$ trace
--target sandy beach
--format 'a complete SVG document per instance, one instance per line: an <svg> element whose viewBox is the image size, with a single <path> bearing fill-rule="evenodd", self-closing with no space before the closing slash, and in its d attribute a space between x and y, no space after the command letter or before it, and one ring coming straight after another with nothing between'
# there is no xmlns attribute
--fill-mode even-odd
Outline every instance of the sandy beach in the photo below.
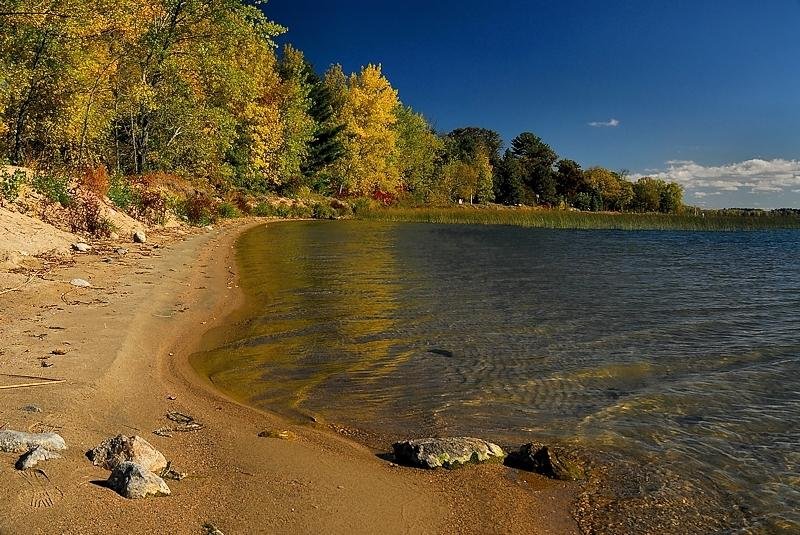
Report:
<svg viewBox="0 0 800 535"><path fill-rule="evenodd" d="M0 296L0 385L40 382L29 377L64 380L50 385L0 390L0 429L60 433L69 445L63 459L44 462L38 471L17 472L14 468L17 455L0 454L0 533L203 533L207 523L227 534L259 533L579 533L571 512L579 487L496 465L471 466L453 471L426 471L396 466L377 455L384 453L355 442L323 423L292 424L279 417L244 406L220 394L188 365L188 357L199 347L202 334L221 322L243 298L236 285L235 239L244 230L264 221L241 220L210 229L166 230L149 235L147 244L125 244L129 254L116 254L118 243L99 242L89 254L76 254L40 269L33 279L26 272L2 273L1 288L23 287ZM106 438L119 434L143 436L189 477L170 483L171 497L127 501L102 485L109 472L90 464L84 453ZM203 429L158 437L153 431L172 424L165 415L172 410L191 415ZM262 431L292 431L293 440L258 437ZM78 289L67 282L77 277L91 281L93 288Z"/></svg>

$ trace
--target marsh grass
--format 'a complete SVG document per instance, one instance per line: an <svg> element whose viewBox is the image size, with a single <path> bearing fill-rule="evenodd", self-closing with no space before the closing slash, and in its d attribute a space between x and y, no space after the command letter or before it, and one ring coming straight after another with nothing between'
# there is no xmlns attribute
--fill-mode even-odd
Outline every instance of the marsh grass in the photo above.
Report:
<svg viewBox="0 0 800 535"><path fill-rule="evenodd" d="M763 212L757 215L740 215L709 211L693 214L681 214L601 213L530 208L484 207L465 206L444 208L371 208L357 212L356 219L375 221L453 224L505 225L525 227L559 229L652 230L717 231L739 231L771 229L800 229L800 216Z"/></svg>

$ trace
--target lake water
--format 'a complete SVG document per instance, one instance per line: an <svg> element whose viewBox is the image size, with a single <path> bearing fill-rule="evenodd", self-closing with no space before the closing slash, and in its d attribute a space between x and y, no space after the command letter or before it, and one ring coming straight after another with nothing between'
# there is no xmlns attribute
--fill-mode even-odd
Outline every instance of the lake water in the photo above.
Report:
<svg viewBox="0 0 800 535"><path fill-rule="evenodd" d="M595 513L580 520L587 530L623 533L800 533L800 232L702 233L535 230L518 228L346 222L299 222L261 226L245 234L238 244L241 281L249 302L210 349L194 359L219 387L257 406L292 414L308 414L393 437L473 434L511 447L533 439L575 446L599 458L603 481L588 484L582 500Z"/></svg>

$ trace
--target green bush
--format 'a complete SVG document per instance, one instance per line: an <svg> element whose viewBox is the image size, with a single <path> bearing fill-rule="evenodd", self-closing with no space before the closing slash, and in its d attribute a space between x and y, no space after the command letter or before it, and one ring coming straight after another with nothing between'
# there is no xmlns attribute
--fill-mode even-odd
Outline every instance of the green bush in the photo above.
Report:
<svg viewBox="0 0 800 535"><path fill-rule="evenodd" d="M11 173L4 171L0 174L0 195L8 201L11 202L15 201L19 196L22 186L26 180L26 172L19 170L17 170Z"/></svg>
<svg viewBox="0 0 800 535"><path fill-rule="evenodd" d="M32 183L33 189L53 202L57 202L64 207L68 207L72 202L72 197L69 190L70 180L68 176L64 175L60 175L50 172L45 173L37 173L34 178Z"/></svg>
<svg viewBox="0 0 800 535"><path fill-rule="evenodd" d="M312 215L314 219L337 219L337 213L330 205L322 203L316 203L313 208Z"/></svg>
<svg viewBox="0 0 800 535"><path fill-rule="evenodd" d="M264 202L260 202L255 208L253 212L255 216L262 217L268 217L276 215L275 212L275 208L271 204Z"/></svg>
<svg viewBox="0 0 800 535"><path fill-rule="evenodd" d="M372 202L370 199L362 197L362 198L355 199L352 203L352 210L355 215L362 214L371 210L372 206Z"/></svg>
<svg viewBox="0 0 800 535"><path fill-rule="evenodd" d="M123 211L127 211L134 201L136 194L134 189L128 181L122 176L116 175L111 178L110 185L107 195L114 205Z"/></svg>
<svg viewBox="0 0 800 535"><path fill-rule="evenodd" d="M241 213L239 209L231 203L225 202L227 203L221 203L217 208L218 216L224 219L231 219L236 218L241 216Z"/></svg>

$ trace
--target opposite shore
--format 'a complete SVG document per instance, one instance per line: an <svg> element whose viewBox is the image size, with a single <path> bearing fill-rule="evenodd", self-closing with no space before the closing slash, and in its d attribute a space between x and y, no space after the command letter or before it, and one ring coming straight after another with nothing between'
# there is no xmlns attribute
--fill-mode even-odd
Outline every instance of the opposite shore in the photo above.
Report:
<svg viewBox="0 0 800 535"><path fill-rule="evenodd" d="M226 223L212 230L166 230L149 238L147 244L132 246L126 256L115 254L118 243L98 242L92 252L43 265L33 280L24 274L3 273L3 288L24 287L4 295L0 323L2 384L25 381L11 375L64 379L64 383L0 391L0 422L4 429L38 432L57 431L70 446L63 459L44 463L43 474L14 472L15 455L0 454L0 534L33 533L98 533L118 531L161 533L200 533L208 523L227 533L579 533L571 514L579 486L512 471L500 465L471 466L455 471L427 471L398 467L378 457L379 452L350 440L321 423L292 424L276 415L246 407L222 395L188 365L188 357L200 347L202 335L241 305L242 296L236 285L235 240L242 231L264 222L250 219ZM119 434L142 435L189 477L173 484L171 497L134 501L125 500L100 484L109 474L86 460L84 453L106 438ZM197 431L159 437L152 432L171 423L164 417L169 410L189 414L204 426ZM263 432L292 431L292 441L258 437ZM93 288L75 289L65 282L77 277L91 281ZM42 412L22 411L31 405ZM41 367L46 356L52 367Z"/></svg>

